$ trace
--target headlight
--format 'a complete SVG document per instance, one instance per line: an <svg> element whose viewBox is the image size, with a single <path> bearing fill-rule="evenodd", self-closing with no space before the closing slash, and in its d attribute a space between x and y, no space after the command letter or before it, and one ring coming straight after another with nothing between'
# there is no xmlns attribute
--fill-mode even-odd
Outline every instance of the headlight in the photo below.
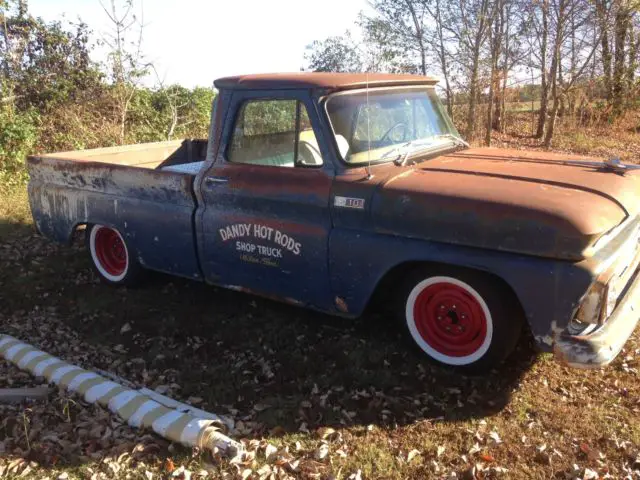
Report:
<svg viewBox="0 0 640 480"><path fill-rule="evenodd" d="M586 324L599 324L602 318L607 318L608 315L602 317L603 309L607 301L607 286L598 281L596 281L591 287L585 296L575 317L575 321Z"/></svg>

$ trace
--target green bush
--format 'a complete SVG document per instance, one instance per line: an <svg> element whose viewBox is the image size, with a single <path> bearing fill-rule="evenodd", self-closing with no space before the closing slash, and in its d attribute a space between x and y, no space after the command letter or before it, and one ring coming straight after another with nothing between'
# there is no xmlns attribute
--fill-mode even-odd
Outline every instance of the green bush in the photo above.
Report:
<svg viewBox="0 0 640 480"><path fill-rule="evenodd" d="M0 181L4 186L22 183L26 178L25 160L38 140L38 123L39 115L33 109L26 112L17 112L8 109L0 111Z"/></svg>

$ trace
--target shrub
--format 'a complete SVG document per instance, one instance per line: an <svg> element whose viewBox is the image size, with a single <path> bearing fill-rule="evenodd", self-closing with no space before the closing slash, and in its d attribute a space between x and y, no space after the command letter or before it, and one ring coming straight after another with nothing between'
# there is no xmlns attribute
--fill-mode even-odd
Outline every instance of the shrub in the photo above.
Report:
<svg viewBox="0 0 640 480"><path fill-rule="evenodd" d="M39 116L35 110L29 110L25 112L16 112L11 109L0 110L0 181L4 186L22 183L26 179L25 158L31 152L38 139L38 124Z"/></svg>

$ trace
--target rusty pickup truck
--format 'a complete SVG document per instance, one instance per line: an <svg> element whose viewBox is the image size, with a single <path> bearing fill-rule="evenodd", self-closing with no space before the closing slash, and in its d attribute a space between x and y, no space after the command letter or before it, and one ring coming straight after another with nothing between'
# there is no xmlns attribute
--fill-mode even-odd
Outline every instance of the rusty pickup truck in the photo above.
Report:
<svg viewBox="0 0 640 480"><path fill-rule="evenodd" d="M38 232L54 240L68 243L76 229L84 228L88 253L99 276L109 284L134 284L146 270L160 271L236 290L253 293L345 317L358 317L373 299L383 299L409 340L432 360L456 368L479 371L498 365L513 349L523 329L528 328L542 351L552 351L559 360L575 367L598 367L609 363L620 353L639 319L640 173L632 165L533 151L470 147L461 139L437 97L434 79L410 75L295 73L230 77L217 80L209 138L31 156L28 160L30 205Z"/></svg>

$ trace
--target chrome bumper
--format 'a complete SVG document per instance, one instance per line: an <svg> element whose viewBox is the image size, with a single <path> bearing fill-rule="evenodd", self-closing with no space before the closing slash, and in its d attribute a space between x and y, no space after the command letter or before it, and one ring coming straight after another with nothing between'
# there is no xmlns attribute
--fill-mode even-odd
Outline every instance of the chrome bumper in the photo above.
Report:
<svg viewBox="0 0 640 480"><path fill-rule="evenodd" d="M571 335L563 332L557 339L554 346L554 354L559 361L570 366L584 369L604 367L615 359L633 332L640 318L640 270L636 270L633 278L624 295L609 318L604 325L589 335Z"/></svg>

